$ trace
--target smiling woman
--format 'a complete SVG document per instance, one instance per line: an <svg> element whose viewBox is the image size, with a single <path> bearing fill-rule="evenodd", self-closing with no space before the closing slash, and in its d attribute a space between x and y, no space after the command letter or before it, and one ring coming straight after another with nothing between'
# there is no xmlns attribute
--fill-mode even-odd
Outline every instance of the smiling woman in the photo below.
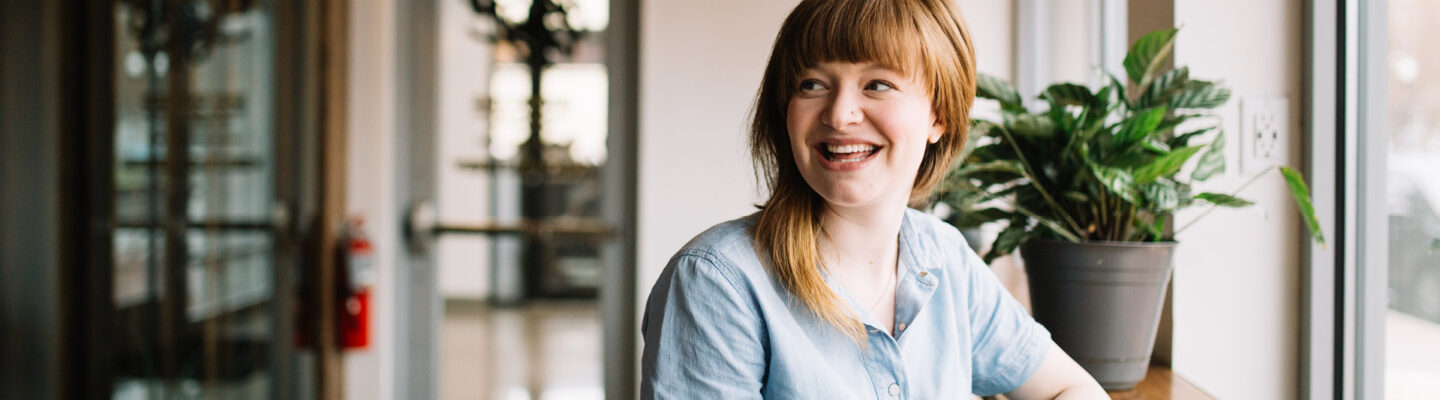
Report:
<svg viewBox="0 0 1440 400"><path fill-rule="evenodd" d="M1048 333L1010 296L953 227L907 206L925 199L965 143L976 79L969 29L947 0L811 0L800 2L782 25L760 86L749 137L756 167L771 193L756 214L717 225L696 237L673 256L651 291L642 323L645 347L642 362L642 398L952 398L966 394L1008 393L1011 398L1107 398L1097 383L1051 341Z"/></svg>

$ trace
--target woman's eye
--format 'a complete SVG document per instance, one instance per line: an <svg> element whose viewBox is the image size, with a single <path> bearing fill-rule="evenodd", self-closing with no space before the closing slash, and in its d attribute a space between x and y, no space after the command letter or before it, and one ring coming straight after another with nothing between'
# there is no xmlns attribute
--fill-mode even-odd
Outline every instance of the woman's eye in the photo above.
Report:
<svg viewBox="0 0 1440 400"><path fill-rule="evenodd" d="M893 85L883 81L872 81L865 86L865 90L882 91L886 91L894 89Z"/></svg>
<svg viewBox="0 0 1440 400"><path fill-rule="evenodd" d="M823 89L823 85L818 81L812 79L808 79L801 82L798 88L803 91L807 91L818 90Z"/></svg>

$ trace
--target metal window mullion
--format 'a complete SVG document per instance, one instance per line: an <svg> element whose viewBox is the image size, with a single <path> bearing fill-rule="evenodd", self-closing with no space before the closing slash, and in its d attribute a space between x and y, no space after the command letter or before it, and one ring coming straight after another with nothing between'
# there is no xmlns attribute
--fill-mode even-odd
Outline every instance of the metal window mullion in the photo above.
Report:
<svg viewBox="0 0 1440 400"><path fill-rule="evenodd" d="M1123 64L1123 60L1128 50L1128 0L1098 0L1100 9L1099 22L1099 54L1100 59L1099 63L1107 73L1122 79L1126 76ZM1102 77L1102 81L1096 84L1102 85L1106 83Z"/></svg>
<svg viewBox="0 0 1440 400"><path fill-rule="evenodd" d="M1340 207L1342 224L1337 230L1340 255L1337 277L1337 287L1339 291L1337 369L1336 399L1356 400L1357 354L1356 334L1358 330L1357 321L1360 294L1357 290L1357 254L1359 250L1359 237L1362 232L1358 229L1359 196L1358 175L1360 171L1358 146L1359 94L1359 0L1344 0L1340 12L1342 50L1340 82L1343 120L1340 135L1341 144L1337 155L1341 160L1339 172L1341 179Z"/></svg>
<svg viewBox="0 0 1440 400"><path fill-rule="evenodd" d="M1384 396L1386 314L1388 310L1387 280L1388 268L1388 222L1386 213L1388 136L1387 89L1388 18L1385 0L1365 0L1359 4L1356 29L1357 73L1356 133L1357 181L1358 234L1356 238L1358 250L1355 257L1356 289L1360 296L1357 303L1356 360L1356 398L1378 399Z"/></svg>
<svg viewBox="0 0 1440 400"><path fill-rule="evenodd" d="M1344 43L1341 39L1340 0L1313 0L1306 3L1305 79L1304 138L1305 142L1303 170L1309 179L1320 225L1331 234L1332 246L1320 246L1307 239L1301 239L1303 264L1302 275L1302 309L1300 398L1313 400L1337 398L1340 372L1337 358L1342 352L1336 347L1342 332L1338 329L1343 317L1337 311L1341 303L1337 284L1344 281L1338 278L1342 241L1345 235L1339 224L1344 214L1339 207L1342 181L1339 173L1342 144L1340 134L1344 116L1340 80L1343 67Z"/></svg>
<svg viewBox="0 0 1440 400"><path fill-rule="evenodd" d="M1050 81L1050 63L1051 5L1049 0L1019 0L1016 4L1016 43L1015 82L1018 91L1028 106L1033 106L1040 101L1034 98Z"/></svg>

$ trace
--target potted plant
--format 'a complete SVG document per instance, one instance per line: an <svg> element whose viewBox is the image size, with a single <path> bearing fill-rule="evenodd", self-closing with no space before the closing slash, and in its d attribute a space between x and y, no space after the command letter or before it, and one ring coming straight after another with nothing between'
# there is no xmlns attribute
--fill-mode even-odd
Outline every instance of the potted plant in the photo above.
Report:
<svg viewBox="0 0 1440 400"><path fill-rule="evenodd" d="M1025 106L1015 88L1001 79L981 75L976 96L1000 102L1000 121L977 121L972 124L971 142L958 165L949 173L936 199L955 211L946 220L963 229L1001 220L1005 225L984 257L986 262L1019 249L1029 275L1034 317L1052 331L1054 339L1108 390L1128 389L1142 380L1147 369L1175 248L1172 214L1192 206L1243 207L1253 204L1232 193L1194 193L1192 185L1225 171L1224 139L1210 110L1227 103L1231 91L1215 82L1190 78L1188 67L1166 69L1164 61L1170 57L1177 29L1167 29L1148 34L1134 44L1124 61L1128 85L1113 77L1097 91L1071 82L1051 85L1038 96L1044 105L1034 112ZM1303 179L1293 168L1280 169L1316 242L1324 243ZM1193 158L1194 168L1184 168Z"/></svg>

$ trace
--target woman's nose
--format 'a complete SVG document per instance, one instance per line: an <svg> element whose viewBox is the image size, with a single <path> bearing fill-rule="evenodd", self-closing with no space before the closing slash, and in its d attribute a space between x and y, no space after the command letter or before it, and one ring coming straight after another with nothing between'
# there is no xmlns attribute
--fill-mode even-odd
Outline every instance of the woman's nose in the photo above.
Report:
<svg viewBox="0 0 1440 400"><path fill-rule="evenodd" d="M843 91L831 97L828 107L822 116L823 123L834 129L842 129L849 126L857 124L863 120L863 114L858 99L852 94Z"/></svg>

